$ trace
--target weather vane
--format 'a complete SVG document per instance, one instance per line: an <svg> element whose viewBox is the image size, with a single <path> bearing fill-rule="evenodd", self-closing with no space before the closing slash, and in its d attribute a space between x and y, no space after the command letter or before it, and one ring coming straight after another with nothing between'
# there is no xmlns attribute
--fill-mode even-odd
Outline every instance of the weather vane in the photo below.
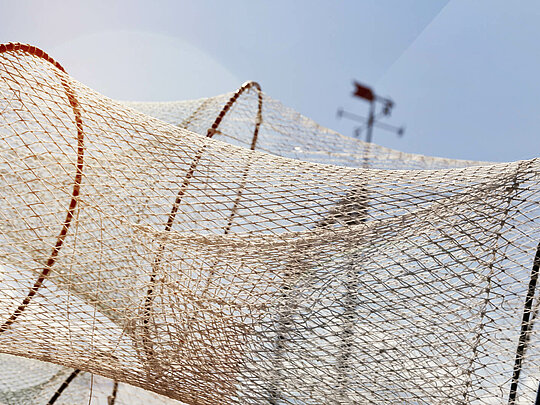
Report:
<svg viewBox="0 0 540 405"><path fill-rule="evenodd" d="M373 127L376 126L381 129L395 133L399 136L403 136L405 130L404 126L398 127L385 123L376 121L382 117L386 117L390 116L395 103L390 99L376 95L371 88L354 81L355 88L353 94L353 96L363 99L369 102L370 104L368 117L364 117L357 114L346 111L342 108L338 108L337 114L338 118L347 118L361 123L363 124L355 128L354 133L355 137L359 137L364 129L366 130L366 142L371 143L373 135ZM381 106L380 111L377 112L377 102Z"/></svg>

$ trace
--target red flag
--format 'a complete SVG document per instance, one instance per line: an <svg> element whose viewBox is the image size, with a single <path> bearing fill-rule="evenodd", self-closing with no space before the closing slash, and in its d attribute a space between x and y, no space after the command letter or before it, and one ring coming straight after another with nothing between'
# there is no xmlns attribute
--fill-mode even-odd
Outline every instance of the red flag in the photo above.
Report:
<svg viewBox="0 0 540 405"><path fill-rule="evenodd" d="M354 96L362 98L372 102L375 98L373 91L369 88L360 84L361 83L355 82L354 81L355 90L353 93Z"/></svg>

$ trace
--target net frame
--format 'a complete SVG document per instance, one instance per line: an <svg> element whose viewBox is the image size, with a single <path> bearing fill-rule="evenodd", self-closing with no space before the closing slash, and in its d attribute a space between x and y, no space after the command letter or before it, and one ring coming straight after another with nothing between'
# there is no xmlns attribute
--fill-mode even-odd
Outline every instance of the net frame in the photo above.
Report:
<svg viewBox="0 0 540 405"><path fill-rule="evenodd" d="M351 241L347 241L347 237L352 237L357 233L363 237L371 235L375 236L379 232L388 232L388 228L392 226L401 226L402 231L407 231L403 224L412 223L422 217L437 219L438 214L442 219L447 218L459 217L459 210L463 207L471 207L470 212L485 215L479 219L479 223L483 222L496 225L495 231L488 229L493 235L489 241L492 246L486 250L492 257L485 261L485 267L488 271L485 280L487 284L482 292L485 296L482 309L479 313L480 328L489 328L489 320L486 321L483 314L493 303L490 293L498 285L491 281L499 269L495 269L499 264L501 259L497 259L499 244L503 243L503 247L521 255L525 253L531 247L529 242L525 243L520 247L520 239L511 239L509 243L506 235L513 231L507 229L507 222L511 220L514 222L512 226L521 225L523 229L527 229L533 233L537 229L535 213L538 203L534 193L538 175L537 160L519 162L512 164L504 164L480 167L474 170L467 168L461 170L435 171L431 173L397 172L390 172L386 173L372 170L362 171L357 170L349 171L329 166L302 164L266 156L249 153L235 149L234 151L241 160L240 167L245 169L236 181L237 186L231 196L231 201L238 201L233 203L233 213L237 208L242 195L237 190L249 189L253 184L251 168L255 173L262 173L261 165L257 166L257 159L262 160L276 173L278 168L280 169L284 167L297 175L301 172L291 170L294 164L300 166L303 171L309 172L314 175L317 173L324 173L323 178L333 179L334 184L342 184L334 177L332 177L332 172L339 173L339 177L348 185L346 193L337 193L331 196L331 204L319 205L320 210L313 213L316 220L311 220L291 226L290 230L297 226L301 229L290 232L283 232L278 230L289 229L285 224L270 230L269 235L262 234L258 234L255 229L251 234L243 235L237 231L234 233L235 241L231 240L228 236L231 231L232 224L228 226L227 216L223 217L220 223L213 228L207 228L206 231L210 230L210 234L197 232L177 232L158 230L153 226L136 224L132 226L137 235L140 240L153 240L157 242L158 246L165 246L165 243L174 243L175 248L179 249L183 246L200 246L210 252L214 250L216 252L219 245L225 242L229 244L230 249L238 255L240 251L239 246L244 248L252 246L259 250L273 254L264 257L270 257L278 261L276 256L275 245L281 243L283 248L289 251L288 257L294 262L300 263L305 262L316 262L314 256L298 250L298 246L310 246L310 248L317 247L323 250L328 249L332 242L339 243L338 240L344 246L349 246ZM532 308L538 303L533 304L536 286L536 281L538 269L537 262L535 258L532 272L529 279L528 287L523 295L525 300L520 324L521 330L519 334L517 350L515 355L514 372L509 397L509 403L515 403L518 389L518 383L520 379L520 373L524 367L522 363L525 355L527 346L531 341L535 343L531 333L534 318L536 317L537 310ZM299 315L294 309L291 314L287 314L287 308L294 308L301 305L298 302L298 297L293 296L296 292L288 286L298 286L299 280L302 276L302 272L294 271L288 271L286 265L284 270L281 275L282 279L292 281L292 285L287 282L283 283L282 287L282 291L276 293L278 298L273 302L279 305L277 326L277 337L273 339L278 344L269 352L273 353L281 351L285 352L284 347L290 348L291 342L290 337L291 331L280 332L280 325L294 324L294 322L280 319L283 315L286 318ZM386 203L387 209L380 209L374 212L372 207L364 214L366 196L372 196L381 205L385 206L385 194L372 185L366 177L375 176L383 182L386 180L389 185L391 185L390 190L394 187L403 190L396 193L392 196L395 202L400 202L403 206L397 206L391 209L391 204ZM150 324L148 320L148 312L143 312L149 307L145 305L140 322L142 323L142 350L146 351L147 365L150 371L144 383L131 377L121 376L125 379L130 379L151 389L160 389L159 384L152 375L152 368L164 368L157 363L152 363L149 358L148 343L153 339L146 338L146 344L144 335L148 333L149 328L146 326ZM408 193L411 194L410 190L407 190L407 185L416 181L415 177L420 179L420 181L429 181L436 178L440 178L451 177L450 181L445 178L446 184L452 185L452 181L456 183L456 187L453 189L447 185L451 191L446 190L448 197L441 197L436 204L432 204L435 198L436 193L445 189L437 185L426 187L426 196L412 195L406 198ZM287 382L287 375L279 375L277 379L270 372L270 381L275 380L279 380L279 384L274 383L270 383L269 395L268 402L287 401L286 395L291 395L290 388L283 384ZM27 296L28 301L21 311L18 306L12 314L17 314L12 322L2 329L3 334L15 323L14 321L23 314L37 292L43 286L43 280L39 282L47 266L42 270L38 278L38 283L35 282ZM55 261L65 240L65 234L62 238L62 233L67 222L67 229L73 219L78 201L79 188L75 197L75 186L72 190L72 197L69 207L74 203L74 207L70 217L70 208L69 208L64 225L56 241L61 240L59 248L52 251L55 256L51 255ZM199 139L196 139L198 145L190 150L195 154L197 165L199 160L203 159L197 151L208 149L210 151L214 148L214 153L210 153L215 160L221 151L225 150L222 144L210 142L209 143L203 142ZM45 61L50 63L48 56L43 57L43 53L28 46L14 44L9 46L10 48L9 52L21 52L28 53ZM473 352L477 352L479 348L485 348L485 337L478 333L473 341ZM134 122L147 124L148 119L131 111L126 110L125 114ZM149 125L154 130L166 133L168 131L174 133L169 127L152 121ZM334 398L341 402L351 401L351 399L346 397L351 393L349 391L340 392L338 388ZM346 288L354 291L358 271L341 273L350 278L352 287ZM79 174L79 162L81 173L83 167L82 154L82 150L80 147L76 165L71 165L77 168L75 172ZM274 369L279 372L291 372L283 364L284 360L279 360L272 363L279 366ZM146 297L150 296L154 290L153 284L158 284L154 276L154 280L150 282ZM467 394L468 389L464 395L472 395L469 398L465 396L464 401L478 402L479 398L474 396L475 394ZM486 201L478 201L478 195L475 197L467 196L471 193L483 193L482 195L486 197ZM261 260L260 254L255 251L250 259L256 262ZM460 226L469 226L474 231L473 225L462 218L462 223L456 222ZM376 400L385 399L374 391L369 394ZM293 184L292 176L287 177L287 169L279 173L285 173L284 179ZM81 295L85 300L93 305L96 305L89 296ZM87 98L91 101L98 102L98 96L93 95ZM86 90L76 84L77 89L86 95L88 90ZM56 278L54 281L60 285L66 281L61 278ZM61 84L68 80L65 75L60 75L60 80ZM315 398L322 398L315 395L324 395L324 393L317 393L314 391L310 394ZM218 235L217 230L229 229L222 236ZM227 258L231 263L235 260L234 256L228 253ZM478 381L473 382L471 377L470 383L468 386L471 390ZM293 219L298 221L300 217L289 214L289 220ZM347 384L342 380L339 384L342 391ZM315 190L314 195L324 195L322 190ZM188 395L187 399L195 404L197 400L196 397L190 398ZM227 167L224 163L233 164L234 160L224 161L222 167ZM259 90L257 97L261 106L262 97ZM77 132L82 131L82 124L77 123ZM472 185L468 185L463 179L471 178L470 179ZM347 336L347 326L345 325L342 335ZM355 176L362 176L361 180L357 181L353 180ZM316 239L324 237L325 243L321 243ZM117 105L109 104L107 106L122 109ZM474 357L471 361L470 367L472 367L476 361ZM69 105L74 108L69 95L68 96ZM422 198L426 198L426 201L430 204L422 204ZM528 350L535 350L536 346L534 343ZM259 174L258 181L263 182L262 175ZM276 225L279 223L277 219L272 219L270 222L274 221ZM111 375L111 370L101 370ZM50 270L43 275L46 277L50 275ZM419 397L416 397L411 400L421 401ZM226 112L221 116L221 120L226 117ZM526 279L521 274L521 283ZM356 303L351 303L349 307L355 307ZM272 384L277 385L281 386L273 389ZM225 396L226 401L234 398ZM174 261L168 258L168 265ZM10 350L4 343L4 350ZM499 288L506 285L500 282ZM507 256L502 262L510 260ZM486 176L487 180L482 180L482 176ZM459 192L461 186L465 192ZM170 395L174 395L174 392L166 392ZM193 173L188 179L188 182L193 177ZM216 254L207 257L218 257ZM286 341L281 347L279 343ZM234 103L232 103L229 109L233 108ZM490 177L497 180L489 181ZM344 297L351 296L348 292ZM257 126L257 128L262 124L262 120ZM149 250L155 252L155 247ZM188 163L188 176L190 172ZM211 165L207 161L206 166ZM68 231L66 228L65 232L66 236ZM410 233L408 237L414 237ZM264 262L258 264L264 266ZM356 322L348 322L353 325ZM341 341L347 341L343 337ZM343 345L347 348L347 342ZM282 353L277 357L283 357ZM109 118L114 120L114 117L106 117ZM528 214L533 218L526 217ZM291 205L295 205L293 200ZM490 204L495 204L491 208ZM245 206L240 208L245 210ZM305 288L309 291L309 286ZM157 274L160 270L156 269ZM77 179L74 184L77 185ZM330 209L325 209L329 207L333 207ZM346 359L346 353L343 357ZM266 184L271 185L268 181ZM78 113L74 113L76 117ZM388 176L388 180L384 179ZM306 198L310 198L308 194ZM396 184L400 186L393 186ZM258 225L254 223L253 226ZM31 292L36 289L34 293ZM533 352L533 359L535 355Z"/></svg>

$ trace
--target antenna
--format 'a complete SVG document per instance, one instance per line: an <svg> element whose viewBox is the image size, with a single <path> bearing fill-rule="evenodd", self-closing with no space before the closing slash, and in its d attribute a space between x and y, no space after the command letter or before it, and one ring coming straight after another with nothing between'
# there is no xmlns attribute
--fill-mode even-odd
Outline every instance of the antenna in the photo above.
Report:
<svg viewBox="0 0 540 405"><path fill-rule="evenodd" d="M341 107L337 109L337 118L347 118L363 124L354 129L354 135L357 139L365 129L366 131L366 142L371 144L373 135L373 128L374 126L387 131L395 133L400 137L404 136L405 126L398 127L390 124L378 122L377 120L382 117L386 117L390 116L395 103L390 99L376 95L372 89L356 81L353 82L355 88L352 96L367 100L370 104L368 117L363 116L346 111ZM377 102L381 105L380 111L377 113Z"/></svg>

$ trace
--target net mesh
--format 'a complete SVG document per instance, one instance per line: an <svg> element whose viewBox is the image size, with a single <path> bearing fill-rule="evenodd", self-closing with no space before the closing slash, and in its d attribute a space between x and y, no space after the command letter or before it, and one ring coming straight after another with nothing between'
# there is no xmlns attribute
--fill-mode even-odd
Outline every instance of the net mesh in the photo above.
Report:
<svg viewBox="0 0 540 405"><path fill-rule="evenodd" d="M137 390L142 402L311 404L330 403L532 403L540 380L540 344L534 324L538 310L539 159L499 164L441 159L401 153L343 136L320 126L263 94L256 83L247 83L234 93L196 101L171 103L119 103L106 98L69 77L57 63L40 50L23 44L0 45L0 259L0 350L19 371L1 373L2 393L32 391L31 403L56 382L56 390L74 370L81 370L57 399L70 402L69 391L88 392L81 388L93 372L109 388ZM17 361L33 362L34 370Z"/></svg>
<svg viewBox="0 0 540 405"><path fill-rule="evenodd" d="M53 400L56 405L92 404L97 405L145 405L149 404L158 405L181 405L182 403L160 395L125 384L118 383L100 376L52 364L17 356L2 354L0 358L2 366L0 370L0 405L25 405L48 404Z"/></svg>

